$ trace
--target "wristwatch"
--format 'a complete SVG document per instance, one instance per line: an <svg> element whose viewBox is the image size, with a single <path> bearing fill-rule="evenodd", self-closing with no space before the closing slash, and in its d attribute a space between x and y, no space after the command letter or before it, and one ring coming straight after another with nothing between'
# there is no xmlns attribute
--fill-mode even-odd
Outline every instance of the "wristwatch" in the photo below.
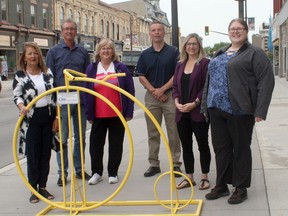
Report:
<svg viewBox="0 0 288 216"><path fill-rule="evenodd" d="M198 106L202 103L200 101L196 100L193 102L197 105L195 106Z"/></svg>

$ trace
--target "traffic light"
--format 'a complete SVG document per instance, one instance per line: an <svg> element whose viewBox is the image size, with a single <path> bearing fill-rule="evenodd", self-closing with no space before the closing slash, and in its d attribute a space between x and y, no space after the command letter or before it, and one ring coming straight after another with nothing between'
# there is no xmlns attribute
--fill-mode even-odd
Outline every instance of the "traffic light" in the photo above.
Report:
<svg viewBox="0 0 288 216"><path fill-rule="evenodd" d="M209 26L205 26L205 36L208 36L209 34Z"/></svg>

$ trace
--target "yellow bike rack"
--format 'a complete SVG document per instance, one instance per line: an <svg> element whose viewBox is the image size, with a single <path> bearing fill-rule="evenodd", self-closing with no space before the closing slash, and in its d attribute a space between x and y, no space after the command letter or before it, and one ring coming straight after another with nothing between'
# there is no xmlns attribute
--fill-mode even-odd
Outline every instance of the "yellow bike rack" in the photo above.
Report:
<svg viewBox="0 0 288 216"><path fill-rule="evenodd" d="M70 151L71 180L70 195L70 200L67 202L67 193L64 180L63 191L63 202L53 202L43 197L30 185L21 168L17 152L17 141L19 130L19 128L24 116L20 116L16 124L13 136L13 154L16 167L23 181L30 190L41 200L48 204L48 206L36 215L55 215L52 211L56 209L61 209L69 215L80 215L85 212L93 210L102 206L162 206L170 211L165 214L156 213L150 214L142 213L132 214L128 212L124 215L143 216L150 216L154 215L161 216L173 215L184 216L199 216L201 212L203 201L199 199L193 200L194 190L191 186L191 195L189 199L180 201L176 185L174 174L179 174L188 180L191 185L193 184L188 177L184 174L173 170L173 161L169 145L166 137L161 127L151 113L139 100L129 93L118 87L105 81L111 77L120 76L125 76L125 73L113 74L108 76L103 80L98 80L90 78L87 78L85 74L69 69L64 69L65 79L65 86L57 87L49 90L36 97L27 106L28 111L40 98L56 92L64 91L68 92L72 90L77 92L78 96L79 96L80 91L91 94L99 98L109 105L117 114L124 126L128 137L130 150L128 167L124 177L118 188L107 199L100 201L87 201L86 186L85 178L82 178L82 184L83 188L81 192L78 181L76 181L72 151ZM162 174L157 178L154 184L154 190L155 200L149 200L113 201L112 199L119 193L126 183L130 175L133 163L134 155L134 149L132 135L125 119L120 111L107 99L96 92L86 88L77 86L69 85L73 81L94 82L111 88L123 94L135 102L149 117L155 125L164 143L167 153L169 164L169 171ZM157 193L157 185L161 178L166 175L169 175L170 183L170 197L166 200L160 200ZM82 139L81 116L80 104L78 103L79 128L81 160L82 166L84 168L84 153ZM71 118L70 108L68 103L68 116L69 138L69 148L73 149L72 141ZM58 104L57 106L60 141L62 143L61 122L61 116L60 107ZM185 208L192 205L196 207L194 212L181 212ZM62 173L64 171L63 154L61 154ZM111 216L108 214L97 214L97 212L92 215L103 216ZM78 191L81 200L77 200L76 194ZM62 145L60 145L60 152L63 152ZM84 176L84 169L82 169L82 176Z"/></svg>

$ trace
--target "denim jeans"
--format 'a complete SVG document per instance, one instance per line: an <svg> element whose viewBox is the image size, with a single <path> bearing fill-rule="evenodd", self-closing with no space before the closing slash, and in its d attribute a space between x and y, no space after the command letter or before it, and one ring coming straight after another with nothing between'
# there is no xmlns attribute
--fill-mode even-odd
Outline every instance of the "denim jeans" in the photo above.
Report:
<svg viewBox="0 0 288 216"><path fill-rule="evenodd" d="M81 162L80 137L78 119L78 105L76 104L72 104L71 106L70 104L70 109L72 121L74 136L74 144L73 155L74 165L75 171L76 173L81 172ZM62 105L61 110L62 135L63 145L64 146L65 146L63 150L64 166L64 172L66 178L68 174L68 151L67 140L69 135L68 118L68 112L67 105ZM86 123L86 118L85 114L84 105L81 105L81 114L82 134L83 151L84 153L85 151L86 142L85 144ZM59 176L62 176L61 165L61 159L60 150L57 154L58 172ZM84 158L85 153L83 155L83 156Z"/></svg>

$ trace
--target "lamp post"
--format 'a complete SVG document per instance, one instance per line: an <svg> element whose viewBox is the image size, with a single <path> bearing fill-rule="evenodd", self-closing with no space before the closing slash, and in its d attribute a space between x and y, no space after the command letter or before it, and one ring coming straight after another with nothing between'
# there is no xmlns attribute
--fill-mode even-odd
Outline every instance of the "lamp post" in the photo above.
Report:
<svg viewBox="0 0 288 216"><path fill-rule="evenodd" d="M179 48L179 41L178 18L178 13L177 0L171 0L171 10L172 26L172 45L178 48Z"/></svg>

